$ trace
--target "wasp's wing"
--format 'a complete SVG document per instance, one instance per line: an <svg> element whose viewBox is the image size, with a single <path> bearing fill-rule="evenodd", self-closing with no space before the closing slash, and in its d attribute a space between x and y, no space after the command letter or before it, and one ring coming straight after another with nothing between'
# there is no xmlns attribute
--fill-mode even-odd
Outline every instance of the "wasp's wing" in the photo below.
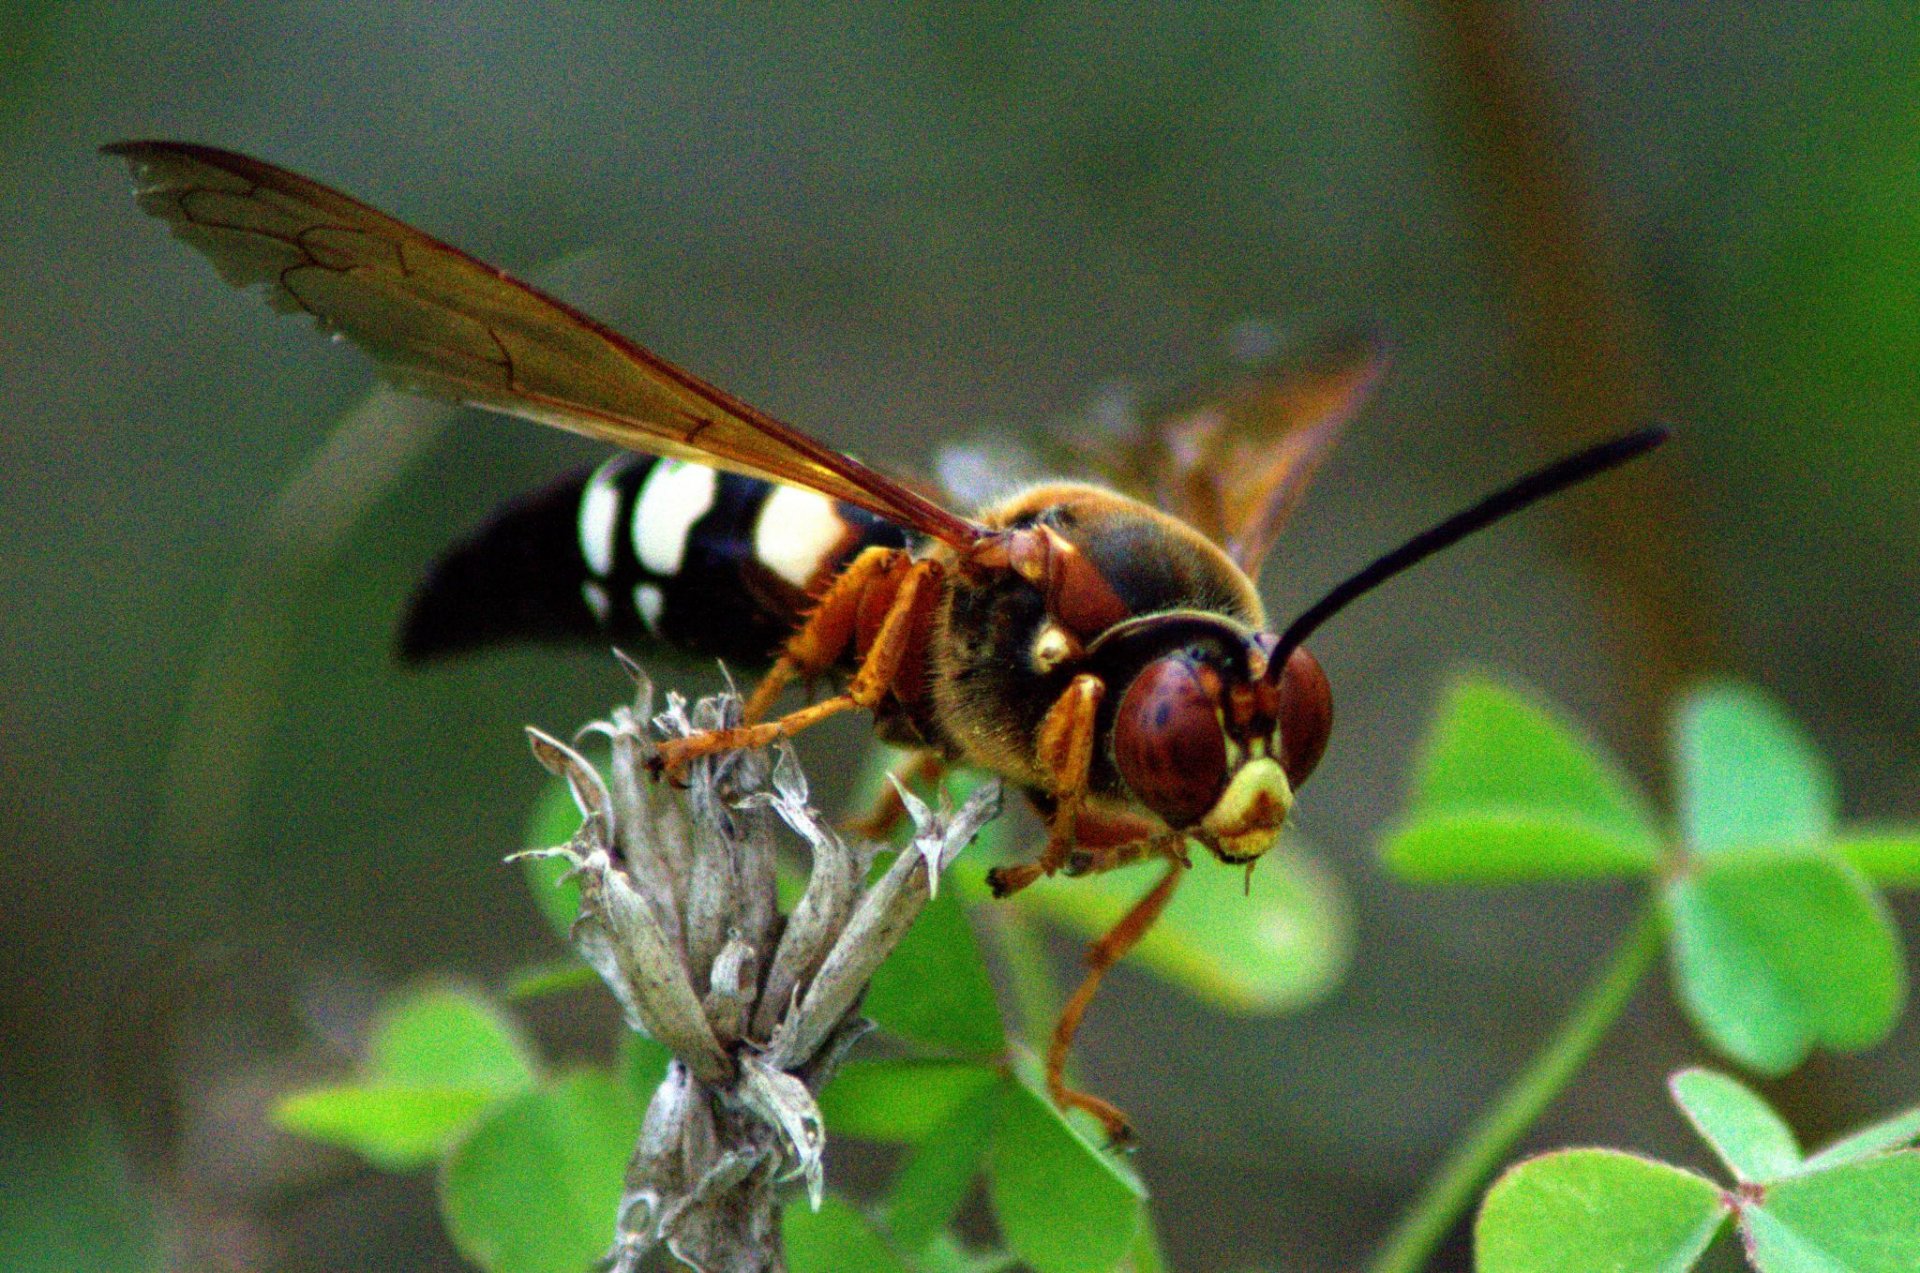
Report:
<svg viewBox="0 0 1920 1273"><path fill-rule="evenodd" d="M1172 410L1143 407L1140 395L1121 384L1021 443L1019 454L1048 472L1091 476L1180 518L1225 547L1235 562L1254 574L1313 476L1385 364L1383 345L1369 333L1353 333L1324 341L1308 355L1241 378L1229 388ZM998 473L1005 465L985 466L978 456L1004 451L1010 444L1000 437L985 435L960 444L958 457L942 468Z"/></svg>
<svg viewBox="0 0 1920 1273"><path fill-rule="evenodd" d="M701 462L753 476L810 488L962 548L980 535L978 526L669 363L566 304L353 199L292 173L238 154L179 142L127 142L104 148L133 165L139 205L208 257L232 285L264 284L275 307L306 313L366 350L389 376L407 388L538 421L622 446Z"/></svg>
<svg viewBox="0 0 1920 1273"><path fill-rule="evenodd" d="M1306 363L1281 375L1251 379L1199 407L1167 418L1154 432L1153 492L1161 505L1220 542L1239 567L1254 575L1317 469L1363 401L1385 362L1380 342L1370 336L1342 338Z"/></svg>

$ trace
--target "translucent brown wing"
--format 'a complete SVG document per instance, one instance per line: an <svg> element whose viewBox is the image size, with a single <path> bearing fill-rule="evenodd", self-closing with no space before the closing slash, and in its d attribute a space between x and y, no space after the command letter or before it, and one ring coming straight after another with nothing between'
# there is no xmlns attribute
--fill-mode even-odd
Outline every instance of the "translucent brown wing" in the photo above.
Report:
<svg viewBox="0 0 1920 1273"><path fill-rule="evenodd" d="M624 447L698 461L744 474L814 489L961 548L983 533L977 525L701 380L554 298L347 196L282 169L235 153L184 143L140 141L107 146L104 151L130 161L139 205L212 260L227 281L239 287L261 282L276 308L304 312L367 351L390 377L409 389L535 420Z"/></svg>
<svg viewBox="0 0 1920 1273"><path fill-rule="evenodd" d="M1381 343L1370 334L1345 337L1326 346L1305 364L1278 376L1252 378L1196 408L1171 416L1151 432L1148 471L1159 504L1223 544L1233 561L1253 576L1317 470L1376 381L1386 359Z"/></svg>
<svg viewBox="0 0 1920 1273"><path fill-rule="evenodd" d="M976 434L943 448L937 464L949 494L975 498L1004 496L1008 488L1050 473L1092 477L1181 518L1224 546L1237 564L1254 574L1309 483L1384 366L1384 348L1371 334L1351 333L1321 342L1310 354L1243 377L1231 386L1174 409L1143 409L1133 392L1116 389L1029 436L1015 440L994 432Z"/></svg>

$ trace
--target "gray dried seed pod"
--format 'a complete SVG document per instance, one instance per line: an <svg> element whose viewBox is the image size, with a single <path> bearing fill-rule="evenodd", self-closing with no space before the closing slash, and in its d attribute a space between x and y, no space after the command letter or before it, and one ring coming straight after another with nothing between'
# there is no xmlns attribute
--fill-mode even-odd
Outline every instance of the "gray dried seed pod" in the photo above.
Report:
<svg viewBox="0 0 1920 1273"><path fill-rule="evenodd" d="M579 731L609 739L609 771L604 781L572 747L530 730L540 763L567 778L587 817L567 846L538 852L568 858L583 888L573 941L620 1001L628 1023L670 1049L675 1059L649 1107L628 1172L610 1259L615 1271L630 1270L661 1244L689 1266L712 1273L782 1269L779 1217L785 1180L799 1177L818 1206L826 1140L815 1095L869 1025L854 1012L869 980L931 895L940 871L999 810L999 787L987 783L956 810L910 801L915 841L870 889L863 886L873 849L843 842L807 804L807 783L790 748L782 747L773 765L760 753L703 758L687 767L685 792L675 796L644 773L659 737L677 737L739 721L740 700L729 693L688 705L676 694L651 720L652 686L625 660L639 687L636 702ZM810 848L809 884L791 916L779 915L775 887L776 828L784 823Z"/></svg>

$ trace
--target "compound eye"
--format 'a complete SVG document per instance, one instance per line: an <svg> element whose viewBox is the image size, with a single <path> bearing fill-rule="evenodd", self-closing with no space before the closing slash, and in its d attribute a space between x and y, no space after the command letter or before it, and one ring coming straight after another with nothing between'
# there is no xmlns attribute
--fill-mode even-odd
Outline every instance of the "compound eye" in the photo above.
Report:
<svg viewBox="0 0 1920 1273"><path fill-rule="evenodd" d="M1226 784L1227 751L1217 703L1217 679L1183 656L1156 659L1134 677L1117 708L1113 729L1114 758L1124 782L1144 804L1174 828L1196 825L1213 807Z"/></svg>
<svg viewBox="0 0 1920 1273"><path fill-rule="evenodd" d="M1279 689L1278 740L1284 770L1290 785L1297 790L1312 773L1324 753L1332 726L1331 686L1317 661L1305 648L1296 648L1289 656L1281 676Z"/></svg>

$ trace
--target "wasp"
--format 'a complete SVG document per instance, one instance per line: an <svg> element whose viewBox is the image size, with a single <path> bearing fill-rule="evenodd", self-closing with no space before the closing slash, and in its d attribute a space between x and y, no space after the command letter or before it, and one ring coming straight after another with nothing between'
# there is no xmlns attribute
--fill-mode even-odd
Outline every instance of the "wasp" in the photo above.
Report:
<svg viewBox="0 0 1920 1273"><path fill-rule="evenodd" d="M425 659L504 639L643 636L769 668L745 704L743 724L664 743L658 763L669 774L699 756L766 745L849 710L871 712L881 738L916 750L928 768L961 764L998 774L1026 789L1047 830L1032 861L995 867L988 880L1001 897L1057 872L1080 876L1157 858L1165 874L1088 954L1089 973L1055 1026L1046 1074L1054 1101L1092 1113L1116 1141L1129 1135L1124 1114L1063 1080L1070 1042L1102 976L1152 926L1190 865L1191 846L1247 869L1272 848L1327 744L1333 721L1330 681L1303 642L1334 612L1387 578L1493 521L1651 449L1665 434L1654 427L1589 448L1514 482L1377 559L1276 633L1253 582L1279 530L1377 374L1377 353L1336 359L1279 387L1252 388L1176 420L1162 434L1150 500L1086 482L1042 482L964 515L749 405L550 296L356 200L258 159L194 144L140 141L106 147L134 167L138 204L211 259L230 284L263 284L269 300L360 346L402 387L585 434L626 452L509 506L437 565L416 598L403 633L403 653ZM776 712L786 688L824 677L838 692Z"/></svg>

